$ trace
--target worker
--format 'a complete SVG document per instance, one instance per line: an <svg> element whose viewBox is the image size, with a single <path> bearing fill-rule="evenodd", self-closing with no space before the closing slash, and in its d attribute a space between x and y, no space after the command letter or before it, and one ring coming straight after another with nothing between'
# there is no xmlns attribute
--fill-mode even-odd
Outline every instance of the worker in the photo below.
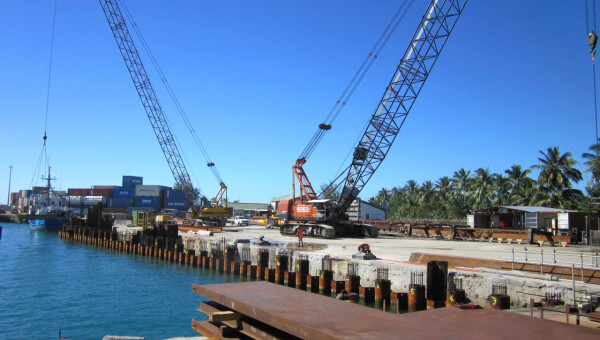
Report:
<svg viewBox="0 0 600 340"><path fill-rule="evenodd" d="M298 226L296 234L298 238L298 245L299 247L303 247L303 228L299 227Z"/></svg>

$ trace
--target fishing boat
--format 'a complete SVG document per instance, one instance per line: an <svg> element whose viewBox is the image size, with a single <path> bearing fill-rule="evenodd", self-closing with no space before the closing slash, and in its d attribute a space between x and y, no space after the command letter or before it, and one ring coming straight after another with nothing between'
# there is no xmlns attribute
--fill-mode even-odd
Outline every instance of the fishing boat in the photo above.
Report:
<svg viewBox="0 0 600 340"><path fill-rule="evenodd" d="M37 194L33 194L30 198L30 213L24 217L29 221L30 228L38 230L51 231L59 231L67 222L69 215L68 205L65 197L52 189L51 181L56 179L51 177L51 168L48 166L48 173L47 177L41 177L48 182L44 192Z"/></svg>

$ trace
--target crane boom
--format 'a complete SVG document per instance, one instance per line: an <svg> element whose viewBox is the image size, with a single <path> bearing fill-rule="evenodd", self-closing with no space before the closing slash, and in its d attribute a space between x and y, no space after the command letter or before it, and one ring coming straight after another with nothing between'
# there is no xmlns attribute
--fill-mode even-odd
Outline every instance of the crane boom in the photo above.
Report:
<svg viewBox="0 0 600 340"><path fill-rule="evenodd" d="M188 196L188 200L193 201L196 199L190 176L186 168L173 135L151 83L132 38L119 6L117 0L99 0L104 13L123 59L125 63L153 129L157 139L177 184L185 190Z"/></svg>
<svg viewBox="0 0 600 340"><path fill-rule="evenodd" d="M339 214L343 216L385 158L430 73L466 4L467 0L432 0L429 5L413 37L365 130L358 144L354 150L353 159L346 176L339 202Z"/></svg>

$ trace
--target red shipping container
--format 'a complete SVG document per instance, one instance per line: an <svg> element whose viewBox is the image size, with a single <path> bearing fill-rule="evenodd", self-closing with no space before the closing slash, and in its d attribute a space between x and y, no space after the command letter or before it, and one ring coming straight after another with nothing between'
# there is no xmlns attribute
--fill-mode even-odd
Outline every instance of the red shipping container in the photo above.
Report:
<svg viewBox="0 0 600 340"><path fill-rule="evenodd" d="M69 188L68 191L68 195L71 196L90 196L92 195L91 191L93 191L91 189L77 188Z"/></svg>

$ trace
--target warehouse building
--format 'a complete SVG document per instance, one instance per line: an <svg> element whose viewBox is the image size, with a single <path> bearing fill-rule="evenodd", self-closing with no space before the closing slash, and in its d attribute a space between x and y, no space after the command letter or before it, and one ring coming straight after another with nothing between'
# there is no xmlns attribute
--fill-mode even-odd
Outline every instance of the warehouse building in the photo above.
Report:
<svg viewBox="0 0 600 340"><path fill-rule="evenodd" d="M255 216L259 216L264 217L268 215L268 210L269 204L253 203L228 203L227 206L233 208L233 216L240 216L248 218L251 218Z"/></svg>

